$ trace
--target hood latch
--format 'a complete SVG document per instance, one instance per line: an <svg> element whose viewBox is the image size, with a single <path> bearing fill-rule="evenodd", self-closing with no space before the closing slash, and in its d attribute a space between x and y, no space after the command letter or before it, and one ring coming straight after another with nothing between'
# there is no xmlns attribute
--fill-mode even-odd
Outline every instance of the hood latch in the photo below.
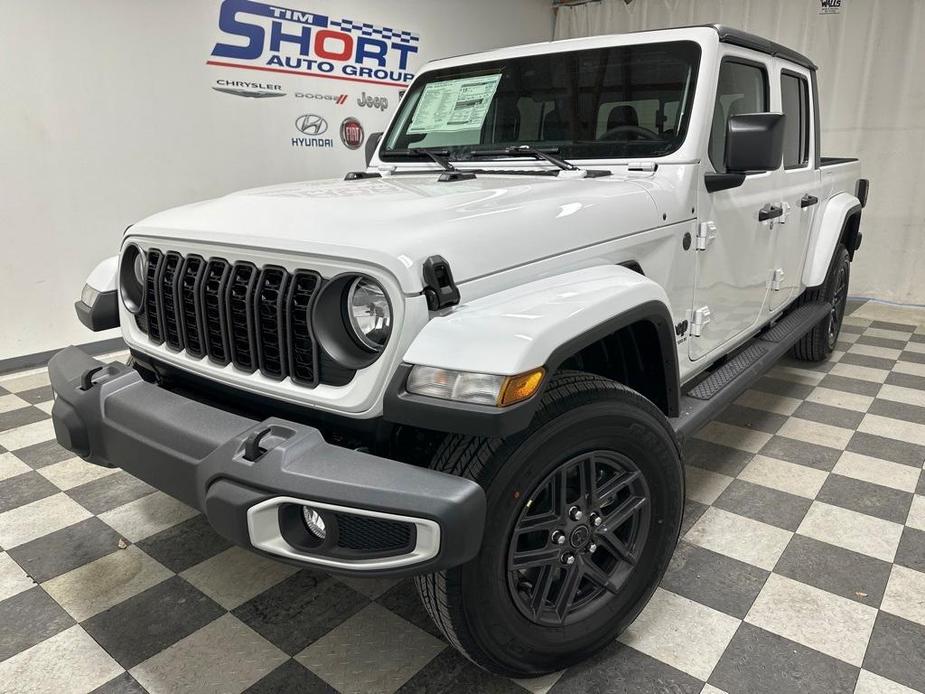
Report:
<svg viewBox="0 0 925 694"><path fill-rule="evenodd" d="M460 294L455 282L448 262L442 256L436 255L430 257L423 263L422 270L424 285L424 293L429 311L435 311L458 304L460 300Z"/></svg>

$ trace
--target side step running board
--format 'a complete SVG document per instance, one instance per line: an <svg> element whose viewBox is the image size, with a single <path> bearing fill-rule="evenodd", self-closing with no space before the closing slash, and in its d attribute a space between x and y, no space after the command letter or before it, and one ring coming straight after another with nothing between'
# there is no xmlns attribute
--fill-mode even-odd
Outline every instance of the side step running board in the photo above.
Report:
<svg viewBox="0 0 925 694"><path fill-rule="evenodd" d="M734 401L779 360L804 335L827 316L832 308L825 301L805 304L786 315L771 328L753 338L728 361L683 394L680 401L680 415L670 421L680 440L688 437L710 421L721 410Z"/></svg>

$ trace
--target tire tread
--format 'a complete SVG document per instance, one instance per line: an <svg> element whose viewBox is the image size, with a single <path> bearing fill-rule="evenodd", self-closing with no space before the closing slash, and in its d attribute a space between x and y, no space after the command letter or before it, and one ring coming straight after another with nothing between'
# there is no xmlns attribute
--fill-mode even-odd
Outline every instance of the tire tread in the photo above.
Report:
<svg viewBox="0 0 925 694"><path fill-rule="evenodd" d="M809 362L819 362L828 358L831 352L827 345L829 320L828 316L802 337L791 349L790 354L796 359ZM824 301L831 302L835 289L836 269L848 254L846 247L841 243L836 246L825 281L816 287L807 288L794 303L795 307L814 302Z"/></svg>
<svg viewBox="0 0 925 694"><path fill-rule="evenodd" d="M506 668L495 660L476 643L469 633L460 605L461 591L453 569L414 577L414 581L425 609L448 642L475 664L497 672L504 672ZM575 406L574 398L583 396L589 399L603 391L615 393L651 415L668 431L680 457L680 446L664 415L653 403L635 391L618 382L585 372L573 371L561 371L554 376L544 394L535 420L540 424L554 418ZM485 487L490 483L493 471L489 466L496 452L506 443L504 439L473 437L453 434L447 437L438 450L431 465L433 469L471 479ZM510 672L513 677L523 674Z"/></svg>

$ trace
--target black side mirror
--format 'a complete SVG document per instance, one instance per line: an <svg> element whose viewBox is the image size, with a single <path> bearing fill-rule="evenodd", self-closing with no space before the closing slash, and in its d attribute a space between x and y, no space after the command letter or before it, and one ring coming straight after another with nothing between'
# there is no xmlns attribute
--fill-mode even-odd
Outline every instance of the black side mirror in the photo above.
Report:
<svg viewBox="0 0 925 694"><path fill-rule="evenodd" d="M779 168L782 159L785 115L777 113L755 113L738 115L730 118L727 125L727 135L725 145L725 165L728 172L747 173L770 171Z"/></svg>
<svg viewBox="0 0 925 694"><path fill-rule="evenodd" d="M366 165L369 166L372 158L380 142L384 132L375 132L370 134L365 143L365 155Z"/></svg>
<svg viewBox="0 0 925 694"><path fill-rule="evenodd" d="M724 157L726 173L708 173L705 182L708 193L736 187L743 183L747 174L775 170L780 166L783 152L784 124L785 115L777 113L742 114L730 117L727 124Z"/></svg>

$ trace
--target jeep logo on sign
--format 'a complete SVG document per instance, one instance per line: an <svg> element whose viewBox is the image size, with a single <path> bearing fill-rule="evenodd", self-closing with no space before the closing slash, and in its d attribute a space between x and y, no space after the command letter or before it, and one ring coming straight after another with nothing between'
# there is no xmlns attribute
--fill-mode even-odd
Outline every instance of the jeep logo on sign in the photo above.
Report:
<svg viewBox="0 0 925 694"><path fill-rule="evenodd" d="M304 114L297 119L295 123L297 129L303 134L315 136L320 135L326 132L328 128L327 121L322 117L315 114Z"/></svg>
<svg viewBox="0 0 925 694"><path fill-rule="evenodd" d="M342 122L340 129L340 136L345 146L353 150L357 149L362 145L365 136L363 128L361 124L356 118L349 117Z"/></svg>
<svg viewBox="0 0 925 694"><path fill-rule="evenodd" d="M373 108L383 111L387 110L389 103L387 98L383 97L367 95L365 90L357 100L358 106Z"/></svg>
<svg viewBox="0 0 925 694"><path fill-rule="evenodd" d="M836 14L840 11L841 5L841 0L821 0L821 7L820 14Z"/></svg>

